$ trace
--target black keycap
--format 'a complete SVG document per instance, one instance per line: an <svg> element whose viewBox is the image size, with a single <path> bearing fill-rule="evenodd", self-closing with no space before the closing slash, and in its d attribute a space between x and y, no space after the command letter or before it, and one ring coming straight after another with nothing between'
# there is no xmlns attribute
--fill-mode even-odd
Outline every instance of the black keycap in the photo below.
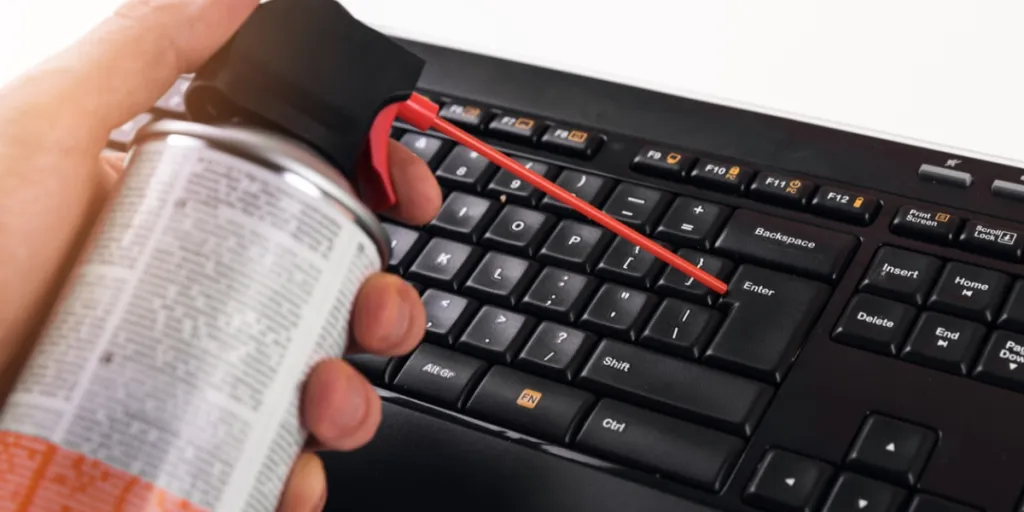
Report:
<svg viewBox="0 0 1024 512"><path fill-rule="evenodd" d="M979 324L934 312L924 312L912 332L901 356L903 359L936 369L960 375L967 375L973 365L986 333L986 328Z"/></svg>
<svg viewBox="0 0 1024 512"><path fill-rule="evenodd" d="M477 130L481 128L486 115L484 111L481 107L473 105L458 103L449 103L440 109L438 116L467 130Z"/></svg>
<svg viewBox="0 0 1024 512"><path fill-rule="evenodd" d="M346 355L344 359L363 374L370 382L376 385L381 386L388 384L393 377L391 370L395 367L394 359L374 354L362 353Z"/></svg>
<svg viewBox="0 0 1024 512"><path fill-rule="evenodd" d="M466 412L471 415L548 441L567 443L571 432L595 400L594 396L584 391L505 367L495 366L488 372L466 407Z"/></svg>
<svg viewBox="0 0 1024 512"><path fill-rule="evenodd" d="M435 218L428 224L427 229L433 233L460 241L476 243L490 222L498 212L500 205L492 200L456 191L451 193L445 200Z"/></svg>
<svg viewBox="0 0 1024 512"><path fill-rule="evenodd" d="M640 344L675 355L691 359L698 359L721 323L721 313L708 308L686 303L676 299L668 298L661 303L639 339Z"/></svg>
<svg viewBox="0 0 1024 512"><path fill-rule="evenodd" d="M923 305L926 298L931 290L942 267L942 261L935 257L892 247L882 247L876 254L869 268L859 286L861 291L911 304L917 306Z"/></svg>
<svg viewBox="0 0 1024 512"><path fill-rule="evenodd" d="M822 512L899 512L907 494L903 489L852 473L843 473L838 479L826 502Z"/></svg>
<svg viewBox="0 0 1024 512"><path fill-rule="evenodd" d="M730 283L728 292L721 302L730 308L718 334L709 347L704 357L705 362L751 375L769 382L778 383L788 370L808 331L815 322L831 291L829 287L816 282L749 265L741 265Z"/></svg>
<svg viewBox="0 0 1024 512"><path fill-rule="evenodd" d="M564 323L575 323L582 309L589 301L591 296L597 285L597 281L590 277L553 267L546 267L541 273L523 299L520 307L525 311L537 314Z"/></svg>
<svg viewBox="0 0 1024 512"><path fill-rule="evenodd" d="M582 328L620 339L635 340L640 330L657 304L657 299L653 294L611 283L607 283L602 286L581 318L579 323Z"/></svg>
<svg viewBox="0 0 1024 512"><path fill-rule="evenodd" d="M673 418L641 409L621 402L606 399L600 402L585 424L575 444L582 450L636 468L668 477L713 492L719 492L725 484L746 444L741 439Z"/></svg>
<svg viewBox="0 0 1024 512"><path fill-rule="evenodd" d="M401 137L400 142L409 149L421 159L432 169L436 168L452 143L448 141L435 137L414 132L409 132Z"/></svg>
<svg viewBox="0 0 1024 512"><path fill-rule="evenodd" d="M698 185L712 189L733 194L739 194L745 191L754 174L753 169L736 165L713 161L700 161L690 175L691 180Z"/></svg>
<svg viewBox="0 0 1024 512"><path fill-rule="evenodd" d="M495 363L508 364L517 356L535 323L535 319L511 311L491 306L484 306L479 312L462 335L455 347L459 350Z"/></svg>
<svg viewBox="0 0 1024 512"><path fill-rule="evenodd" d="M678 197L653 233L654 237L674 244L678 246L708 250L712 241L718 234L732 210L732 208L701 200L685 197Z"/></svg>
<svg viewBox="0 0 1024 512"><path fill-rule="evenodd" d="M478 305L475 300L435 289L427 289L421 297L426 313L426 330L424 339L430 342L446 345L451 345L467 324L472 319Z"/></svg>
<svg viewBox="0 0 1024 512"><path fill-rule="evenodd" d="M614 237L612 233L600 227L569 219L561 221L537 256L538 261L583 272L591 272L594 268L594 264Z"/></svg>
<svg viewBox="0 0 1024 512"><path fill-rule="evenodd" d="M887 355L895 355L902 346L908 332L913 325L917 311L911 306L890 300L865 294L858 294L851 300L832 333L832 339L838 342Z"/></svg>
<svg viewBox="0 0 1024 512"><path fill-rule="evenodd" d="M158 110L162 115L170 117L181 118L186 117L185 94L192 80L187 77L179 77L175 82L154 105L155 110Z"/></svg>
<svg viewBox="0 0 1024 512"><path fill-rule="evenodd" d="M424 233L390 223L384 222L383 225L389 236L390 240L391 256L388 265L388 270L393 273L404 274L419 254L420 250L425 246L429 237Z"/></svg>
<svg viewBox="0 0 1024 512"><path fill-rule="evenodd" d="M665 265L662 261L650 253L622 238L616 237L596 268L595 275L618 281L631 286L645 288L650 287L657 274Z"/></svg>
<svg viewBox="0 0 1024 512"><path fill-rule="evenodd" d="M928 308L977 321L987 323L993 320L1002 304L1004 294L1010 283L1007 275L991 270L952 261L946 266L928 303Z"/></svg>
<svg viewBox="0 0 1024 512"><path fill-rule="evenodd" d="M503 197L506 202L532 206L536 205L543 195L541 191L504 169L500 169L485 191L486 195L497 198ZM557 168L549 164L519 157L513 159L528 169L550 180L557 172Z"/></svg>
<svg viewBox="0 0 1024 512"><path fill-rule="evenodd" d="M917 484L921 472L937 441L937 434L932 430L883 416L871 415L863 424L846 461L848 468L902 486L909 487Z"/></svg>
<svg viewBox="0 0 1024 512"><path fill-rule="evenodd" d="M155 118L151 113L141 113L121 126L111 131L108 138L108 146L119 151L127 151L132 145L139 130L154 120Z"/></svg>
<svg viewBox="0 0 1024 512"><path fill-rule="evenodd" d="M631 344L610 340L603 340L577 379L579 385L610 397L667 413L688 421L693 421L737 435L749 436L760 419L773 394L773 387L685 360L666 356L657 352Z"/></svg>
<svg viewBox="0 0 1024 512"><path fill-rule="evenodd" d="M465 293L483 300L507 307L512 307L516 305L532 282L539 269L539 265L535 262L492 251L488 253L463 287Z"/></svg>
<svg viewBox="0 0 1024 512"><path fill-rule="evenodd" d="M547 129L539 142L542 147L555 153L586 159L592 158L600 148L603 140L601 136L593 132L571 127L559 125L554 125Z"/></svg>
<svg viewBox="0 0 1024 512"><path fill-rule="evenodd" d="M959 217L945 212L909 206L900 208L893 220L890 229L893 233L910 238L940 244L947 244L951 243L962 222Z"/></svg>
<svg viewBox="0 0 1024 512"><path fill-rule="evenodd" d="M647 146L642 149L633 160L630 168L636 172L674 181L681 181L696 162L696 158L683 152L674 150Z"/></svg>
<svg viewBox="0 0 1024 512"><path fill-rule="evenodd" d="M665 266L665 269L655 287L654 291L700 304L713 305L720 297L694 278L683 273L673 267ZM705 254L689 249L680 249L676 254L702 270L723 281L728 280L734 269L734 263L719 257Z"/></svg>
<svg viewBox="0 0 1024 512"><path fill-rule="evenodd" d="M459 145L454 148L439 166L435 174L439 184L443 186L475 192L480 192L489 181L496 170L496 166L487 160L487 158L464 146Z"/></svg>
<svg viewBox="0 0 1024 512"><path fill-rule="evenodd" d="M536 254L540 244L555 224L555 218L550 214L513 205L507 205L501 212L481 239L481 244L496 249L521 256L532 256Z"/></svg>
<svg viewBox="0 0 1024 512"><path fill-rule="evenodd" d="M650 232L653 224L660 216L664 210L669 200L669 194L650 188L624 183L618 186L605 205L603 210L623 223L637 231L646 234Z"/></svg>
<svg viewBox="0 0 1024 512"><path fill-rule="evenodd" d="M825 463L786 451L772 449L764 456L744 494L744 500L751 505L772 512L809 512L816 510L834 471L832 467Z"/></svg>
<svg viewBox="0 0 1024 512"><path fill-rule="evenodd" d="M1018 280L1013 287L1011 291L1004 307L997 321L997 325L1002 328L1020 332L1024 332L1024 280Z"/></svg>
<svg viewBox="0 0 1024 512"><path fill-rule="evenodd" d="M1020 261L1024 244L1024 235L1017 230L1006 227L975 221L967 222L964 230L959 239L959 245L966 250L980 254L1015 262Z"/></svg>
<svg viewBox="0 0 1024 512"><path fill-rule="evenodd" d="M475 266L482 254L482 250L477 247L467 245L444 238L433 238L426 246L407 273L407 277L412 280L421 282L427 285L454 291L458 289Z"/></svg>
<svg viewBox="0 0 1024 512"><path fill-rule="evenodd" d="M1024 335L997 330L990 336L986 347L974 372L974 378L995 385L1018 391L1024 391Z"/></svg>
<svg viewBox="0 0 1024 512"><path fill-rule="evenodd" d="M906 512L981 512L981 509L971 507L958 503L953 502L946 499L924 494L916 494L912 500Z"/></svg>
<svg viewBox="0 0 1024 512"><path fill-rule="evenodd" d="M817 193L811 203L811 211L822 216L845 222L860 225L868 225L873 222L877 214L879 204L878 200L872 197L833 187L822 187Z"/></svg>
<svg viewBox="0 0 1024 512"><path fill-rule="evenodd" d="M495 137L523 144L531 144L535 142L543 126L538 120L528 117L512 115L496 115L488 126L488 131Z"/></svg>
<svg viewBox="0 0 1024 512"><path fill-rule="evenodd" d="M809 181L772 173L761 172L751 185L749 195L753 199L767 203L792 208L803 208L807 203L809 198L817 186Z"/></svg>
<svg viewBox="0 0 1024 512"><path fill-rule="evenodd" d="M716 249L725 255L737 259L744 259L752 263L776 267L782 270L828 282L835 282L841 275L860 242L854 236L740 209L733 215L715 245Z"/></svg>
<svg viewBox="0 0 1024 512"><path fill-rule="evenodd" d="M486 369L486 364L478 359L443 348L432 345L422 344L414 351L396 378L393 387L396 391L448 408L457 409L461 407L470 389Z"/></svg>
<svg viewBox="0 0 1024 512"><path fill-rule="evenodd" d="M570 170L564 170L558 177L555 183L563 189L594 206L599 208L609 193L613 184L611 180L591 174ZM543 210L551 212L562 217L570 217L584 220L584 216L549 195L545 195L541 202L539 207Z"/></svg>
<svg viewBox="0 0 1024 512"><path fill-rule="evenodd" d="M595 336L554 322L544 321L535 331L516 362L517 367L547 378L568 382L574 378L581 366L585 361L597 340Z"/></svg>

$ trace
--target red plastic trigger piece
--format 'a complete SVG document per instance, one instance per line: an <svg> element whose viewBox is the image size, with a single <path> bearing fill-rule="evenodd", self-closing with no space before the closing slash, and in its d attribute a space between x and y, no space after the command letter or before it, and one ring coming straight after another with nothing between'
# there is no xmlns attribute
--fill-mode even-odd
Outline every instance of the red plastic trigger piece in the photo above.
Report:
<svg viewBox="0 0 1024 512"><path fill-rule="evenodd" d="M369 207L375 211L385 210L395 205L397 200L390 173L389 158L390 132L399 110L401 104L396 103L386 107L380 111L372 124L366 146L363 152L356 176L360 193Z"/></svg>

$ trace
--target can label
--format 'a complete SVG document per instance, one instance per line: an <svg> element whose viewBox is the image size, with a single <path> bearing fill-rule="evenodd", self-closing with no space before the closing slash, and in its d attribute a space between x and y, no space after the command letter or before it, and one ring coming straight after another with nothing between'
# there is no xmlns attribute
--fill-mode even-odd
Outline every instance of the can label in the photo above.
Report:
<svg viewBox="0 0 1024 512"><path fill-rule="evenodd" d="M121 511L274 511L286 478L308 435L299 423L300 390L306 376L315 362L343 354L349 335L348 317L358 288L367 276L381 268L381 258L371 238L337 205L300 177L270 171L252 162L203 145L169 143L173 136L139 146L121 190L0 416L0 511L116 510Z"/></svg>

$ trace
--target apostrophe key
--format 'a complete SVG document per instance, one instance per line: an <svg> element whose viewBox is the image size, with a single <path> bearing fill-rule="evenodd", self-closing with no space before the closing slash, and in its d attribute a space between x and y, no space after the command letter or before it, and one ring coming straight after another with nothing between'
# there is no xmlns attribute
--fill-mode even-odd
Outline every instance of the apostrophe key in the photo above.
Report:
<svg viewBox="0 0 1024 512"><path fill-rule="evenodd" d="M874 221L878 210L878 200L872 197L845 190L838 189L833 187L822 187L817 193L811 203L811 211L825 217L849 223L860 225L869 225Z"/></svg>
<svg viewBox="0 0 1024 512"><path fill-rule="evenodd" d="M679 181L683 180L686 173L694 166L696 158L678 151L648 146L642 149L632 161L631 169L636 172L670 180Z"/></svg>
<svg viewBox="0 0 1024 512"><path fill-rule="evenodd" d="M566 126L554 125L545 132L540 141L541 146L556 153L580 158L589 159L593 157L602 144L602 137L592 132Z"/></svg>
<svg viewBox="0 0 1024 512"><path fill-rule="evenodd" d="M488 130L494 136L503 139L524 144L531 144L535 142L543 126L538 120L532 118L512 115L503 114L497 116L489 123Z"/></svg>

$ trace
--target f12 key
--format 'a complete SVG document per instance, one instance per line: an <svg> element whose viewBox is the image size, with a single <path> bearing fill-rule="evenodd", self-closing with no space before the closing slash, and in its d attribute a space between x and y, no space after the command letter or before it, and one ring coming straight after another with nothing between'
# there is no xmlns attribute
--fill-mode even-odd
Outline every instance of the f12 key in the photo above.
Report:
<svg viewBox="0 0 1024 512"><path fill-rule="evenodd" d="M811 203L811 211L822 216L849 223L860 225L869 225L875 220L879 207L879 201L875 198L846 190L826 186L821 188L815 196Z"/></svg>

